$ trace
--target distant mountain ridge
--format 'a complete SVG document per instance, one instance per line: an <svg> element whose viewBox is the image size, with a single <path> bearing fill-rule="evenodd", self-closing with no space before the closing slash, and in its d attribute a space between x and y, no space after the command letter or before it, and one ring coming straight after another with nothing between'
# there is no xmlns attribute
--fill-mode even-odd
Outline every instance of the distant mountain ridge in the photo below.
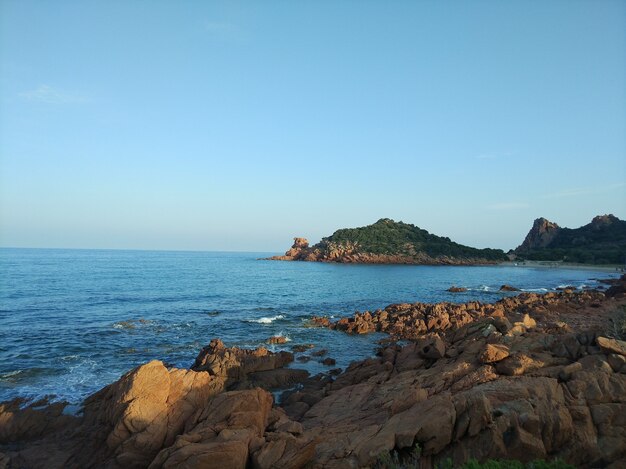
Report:
<svg viewBox="0 0 626 469"><path fill-rule="evenodd" d="M620 264L625 262L626 250L626 222L611 214L595 216L589 224L574 229L564 228L544 218L539 218L535 220L531 229L521 245L512 252L519 258L531 260L556 261L597 264Z"/></svg>
<svg viewBox="0 0 626 469"><path fill-rule="evenodd" d="M294 245L282 256L275 256L269 259L278 260L290 260L353 263L456 265L468 265L496 263L507 259L503 251L498 249L478 249L456 243L447 238L435 235L414 225L383 218L371 225L357 228L346 228L337 230L330 236L324 238L314 246L310 246L306 238L294 238Z"/></svg>

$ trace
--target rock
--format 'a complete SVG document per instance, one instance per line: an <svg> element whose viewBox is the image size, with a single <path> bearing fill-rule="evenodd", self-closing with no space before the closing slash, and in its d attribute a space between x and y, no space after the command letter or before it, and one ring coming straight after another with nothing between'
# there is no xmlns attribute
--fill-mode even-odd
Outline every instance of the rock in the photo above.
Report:
<svg viewBox="0 0 626 469"><path fill-rule="evenodd" d="M607 356L607 360L614 372L619 372L622 370L626 371L626 358L624 355L620 355L611 353Z"/></svg>
<svg viewBox="0 0 626 469"><path fill-rule="evenodd" d="M195 415L187 424L186 430L177 440L175 444L161 451L149 465L149 469L172 468L186 468L191 469L200 467L229 468L236 469L246 467L249 456L249 448L254 439L262 437L267 424L272 405L272 398L270 394L260 389L255 390L230 392L221 394L211 401L202 412Z"/></svg>
<svg viewBox="0 0 626 469"><path fill-rule="evenodd" d="M30 440L53 432L57 432L73 423L75 419L67 415L63 415L63 411L67 403L56 403L49 405L45 402L36 402L28 404L24 399L15 399L14 400L0 403L0 444L13 442L23 440Z"/></svg>
<svg viewBox="0 0 626 469"><path fill-rule="evenodd" d="M468 288L462 287L451 286L451 287L446 290L446 291L451 292L466 292Z"/></svg>
<svg viewBox="0 0 626 469"><path fill-rule="evenodd" d="M557 236L561 229L558 225L544 218L537 218L534 222L532 227L523 242L515 251L517 254L521 254L530 251L534 249L547 247L554 239Z"/></svg>
<svg viewBox="0 0 626 469"><path fill-rule="evenodd" d="M292 345L291 350L295 353L299 353L304 352L310 349L316 347L312 344L299 344L297 345Z"/></svg>
<svg viewBox="0 0 626 469"><path fill-rule="evenodd" d="M207 347L203 348L194 363L191 369L195 371L206 371L212 376L218 376L227 378L232 381L244 379L247 374L260 371L265 371L280 368L293 361L294 357L291 353L283 351L277 353L273 353L262 347L252 350L225 347L221 340L214 338Z"/></svg>
<svg viewBox="0 0 626 469"><path fill-rule="evenodd" d="M515 354L517 355L510 356L497 363L495 367L497 372L502 375L511 376L518 376L523 374L532 369L538 368L542 365L525 354Z"/></svg>
<svg viewBox="0 0 626 469"><path fill-rule="evenodd" d="M506 284L505 284L499 288L499 291L502 291L517 292L521 290L517 288Z"/></svg>
<svg viewBox="0 0 626 469"><path fill-rule="evenodd" d="M483 351L480 355L479 360L483 363L495 363L500 361L509 356L509 349L505 345L495 344L487 344Z"/></svg>
<svg viewBox="0 0 626 469"><path fill-rule="evenodd" d="M271 336L267 341L267 343L272 344L284 344L288 342L288 341L287 337L283 336Z"/></svg>
<svg viewBox="0 0 626 469"><path fill-rule="evenodd" d="M537 324L536 321L527 314L524 314L522 321L521 321L524 326L528 329L534 328Z"/></svg>
<svg viewBox="0 0 626 469"><path fill-rule="evenodd" d="M322 361L321 363L326 366L333 366L336 364L336 360L332 358L328 357L323 360Z"/></svg>
<svg viewBox="0 0 626 469"><path fill-rule="evenodd" d="M439 359L445 356L445 343L439 337L435 337L431 339L427 339L421 343L419 352L422 357L430 359Z"/></svg>
<svg viewBox="0 0 626 469"><path fill-rule="evenodd" d="M626 342L619 340L615 339L611 339L604 337L597 337L596 341L598 345L599 345L603 352L607 353L614 353L619 355L626 356Z"/></svg>

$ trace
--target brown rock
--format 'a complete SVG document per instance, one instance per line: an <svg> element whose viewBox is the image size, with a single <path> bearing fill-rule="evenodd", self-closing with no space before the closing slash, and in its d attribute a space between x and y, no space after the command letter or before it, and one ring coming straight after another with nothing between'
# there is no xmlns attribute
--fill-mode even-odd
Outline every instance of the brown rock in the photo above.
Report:
<svg viewBox="0 0 626 469"><path fill-rule="evenodd" d="M626 342L619 340L615 339L611 339L604 337L597 337L596 341L598 345L599 345L603 352L607 353L614 353L619 355L626 356Z"/></svg>
<svg viewBox="0 0 626 469"><path fill-rule="evenodd" d="M441 358L445 356L445 344L441 338L437 337L432 338L424 340L420 345L420 350L419 352L422 357L430 359L437 359Z"/></svg>
<svg viewBox="0 0 626 469"><path fill-rule="evenodd" d="M498 362L509 356L509 349L505 345L497 344L487 344L484 349L479 358L482 363L493 363Z"/></svg>
<svg viewBox="0 0 626 469"><path fill-rule="evenodd" d="M150 464L149 469L172 468L195 468L199 467L218 468L245 468L249 455L249 445L257 438L262 437L272 406L272 398L270 394L260 389L255 390L229 392L221 394L212 400L201 413L196 414L187 424L185 433L180 436L174 445L161 451Z"/></svg>
<svg viewBox="0 0 626 469"><path fill-rule="evenodd" d="M466 292L468 288L462 287L451 286L451 287L446 290L446 291L451 292Z"/></svg>
<svg viewBox="0 0 626 469"><path fill-rule="evenodd" d="M504 284L499 288L499 292L500 291L517 292L521 290L517 288L510 285Z"/></svg>
<svg viewBox="0 0 626 469"><path fill-rule="evenodd" d="M221 340L214 338L207 347L203 348L194 363L191 369L195 371L207 371L210 375L223 377L233 380L239 380L244 379L247 374L260 371L266 371L282 367L293 361L294 357L292 353L282 351L277 353L273 353L262 347L252 350L225 347Z"/></svg>
<svg viewBox="0 0 626 469"><path fill-rule="evenodd" d="M284 344L288 342L288 341L287 337L283 336L271 336L267 341L267 343L272 344Z"/></svg>

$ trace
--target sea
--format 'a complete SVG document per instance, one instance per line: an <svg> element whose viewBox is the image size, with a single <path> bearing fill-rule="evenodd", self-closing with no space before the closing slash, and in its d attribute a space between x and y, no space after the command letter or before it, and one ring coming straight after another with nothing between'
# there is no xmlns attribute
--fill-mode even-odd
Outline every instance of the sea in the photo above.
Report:
<svg viewBox="0 0 626 469"><path fill-rule="evenodd" d="M520 266L437 266L369 265L271 261L260 259L276 253L188 252L101 250L26 249L0 248L0 402L15 398L64 400L78 406L85 397L117 379L130 369L153 359L161 360L169 366L189 368L200 350L214 338L220 338L226 345L247 348L265 346L274 351L289 350L296 345L314 344L316 350L326 349L337 365L328 368L316 357L306 363L296 361L290 366L307 369L311 374L321 373L373 355L383 335L350 336L340 332L310 326L310 318L321 315L338 318L403 302L471 301L494 302L510 293L497 291L502 284L510 284L525 291L544 292L568 285L583 289L597 286L597 279L617 277L616 273L558 268L531 268ZM288 342L281 345L267 345L267 339L273 336L284 336ZM467 287L468 291L463 293L446 292L451 285Z"/></svg>

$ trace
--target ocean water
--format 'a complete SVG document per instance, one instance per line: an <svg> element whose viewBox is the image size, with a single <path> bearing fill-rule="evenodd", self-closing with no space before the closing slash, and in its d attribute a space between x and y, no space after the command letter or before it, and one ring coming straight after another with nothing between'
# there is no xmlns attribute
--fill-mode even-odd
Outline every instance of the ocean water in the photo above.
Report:
<svg viewBox="0 0 626 469"><path fill-rule="evenodd" d="M19 396L34 398L49 396L78 403L89 394L114 381L131 368L156 358L176 367L189 367L202 347L214 338L221 338L227 346L258 347L273 335L284 335L290 342L279 346L267 346L272 350L289 350L295 344L311 344L329 351L327 356L337 359L337 367L346 367L351 361L371 356L381 335L349 336L339 332L308 327L308 321L313 315L343 316L400 302L470 301L493 302L507 294L496 291L504 282L529 291L547 291L567 284L582 288L594 286L597 278L616 277L610 273L579 270L493 266L488 267L350 265L257 260L274 253L174 252L146 251L23 249L2 248L0 252L0 401ZM295 362L292 366L305 368L314 373L330 370L314 359L306 364ZM466 286L470 291L456 294L445 292L451 285Z"/></svg>

